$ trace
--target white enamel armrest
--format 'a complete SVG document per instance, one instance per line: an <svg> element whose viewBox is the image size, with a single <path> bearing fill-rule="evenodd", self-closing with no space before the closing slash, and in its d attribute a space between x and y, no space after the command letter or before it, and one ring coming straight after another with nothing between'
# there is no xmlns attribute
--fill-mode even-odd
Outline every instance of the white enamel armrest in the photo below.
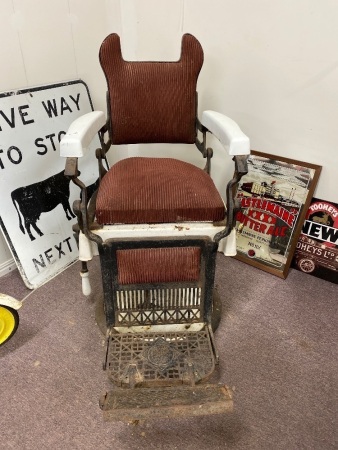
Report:
<svg viewBox="0 0 338 450"><path fill-rule="evenodd" d="M82 157L93 139L100 129L105 125L106 121L104 113L100 111L93 111L82 116L73 121L66 134L61 140L60 145L60 155L63 157Z"/></svg>
<svg viewBox="0 0 338 450"><path fill-rule="evenodd" d="M201 123L205 127L228 149L230 155L245 155L250 154L250 139L242 132L237 123L228 117L220 113L208 110L202 113Z"/></svg>

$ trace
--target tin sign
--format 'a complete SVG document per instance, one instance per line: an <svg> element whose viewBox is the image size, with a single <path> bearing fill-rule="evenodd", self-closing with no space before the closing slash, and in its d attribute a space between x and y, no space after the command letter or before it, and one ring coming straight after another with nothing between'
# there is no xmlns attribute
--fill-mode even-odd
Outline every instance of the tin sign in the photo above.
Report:
<svg viewBox="0 0 338 450"><path fill-rule="evenodd" d="M72 122L80 116L93 110L88 88L80 79L65 83L36 87L0 94L0 190L1 194L0 211L0 225L26 286L33 289L44 283L63 270L79 257L77 244L73 235L72 226L76 221L72 208L73 201L79 198L79 188L64 177L65 158L60 158L59 143ZM95 149L100 146L98 136L92 142L89 154L79 161L80 178L87 185L93 184L97 178L97 165L95 157Z"/></svg>

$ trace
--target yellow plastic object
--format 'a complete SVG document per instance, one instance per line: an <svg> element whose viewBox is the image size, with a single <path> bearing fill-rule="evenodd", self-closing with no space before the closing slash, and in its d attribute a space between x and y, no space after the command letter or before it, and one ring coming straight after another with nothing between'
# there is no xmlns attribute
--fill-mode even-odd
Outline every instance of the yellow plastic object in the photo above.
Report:
<svg viewBox="0 0 338 450"><path fill-rule="evenodd" d="M7 306L0 305L0 346L2 345L12 337L16 331L18 327L19 323L19 316L17 311Z"/></svg>

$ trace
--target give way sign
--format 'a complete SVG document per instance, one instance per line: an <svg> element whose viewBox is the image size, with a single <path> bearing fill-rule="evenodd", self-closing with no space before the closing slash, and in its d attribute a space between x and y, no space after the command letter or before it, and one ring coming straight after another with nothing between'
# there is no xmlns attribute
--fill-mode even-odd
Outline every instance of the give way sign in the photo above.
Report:
<svg viewBox="0 0 338 450"><path fill-rule="evenodd" d="M0 226L26 286L32 289L36 288L62 271L78 258L77 244L73 235L72 226L76 220L72 208L73 201L79 197L79 188L65 178L63 174L65 159L60 157L59 144L73 120L93 110L88 88L82 80L74 80L64 83L47 85L10 92L0 93ZM93 184L97 178L97 165L95 157L95 149L100 146L98 136L92 142L90 151L79 163L81 179L87 186Z"/></svg>

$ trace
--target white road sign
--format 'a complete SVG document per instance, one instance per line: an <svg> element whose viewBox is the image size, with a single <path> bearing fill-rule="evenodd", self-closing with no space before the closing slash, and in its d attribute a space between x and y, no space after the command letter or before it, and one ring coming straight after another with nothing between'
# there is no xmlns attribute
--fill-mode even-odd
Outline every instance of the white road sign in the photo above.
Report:
<svg viewBox="0 0 338 450"><path fill-rule="evenodd" d="M31 289L36 288L63 270L79 256L77 246L71 226L76 222L72 209L73 201L79 197L79 189L63 176L65 160L59 156L59 143L72 121L78 117L93 110L87 85L79 79L65 83L41 86L18 91L0 93L0 222L1 228L25 283ZM79 166L82 180L88 185L94 183L98 176L95 149L100 146L98 136L93 142L87 156L81 159Z"/></svg>

